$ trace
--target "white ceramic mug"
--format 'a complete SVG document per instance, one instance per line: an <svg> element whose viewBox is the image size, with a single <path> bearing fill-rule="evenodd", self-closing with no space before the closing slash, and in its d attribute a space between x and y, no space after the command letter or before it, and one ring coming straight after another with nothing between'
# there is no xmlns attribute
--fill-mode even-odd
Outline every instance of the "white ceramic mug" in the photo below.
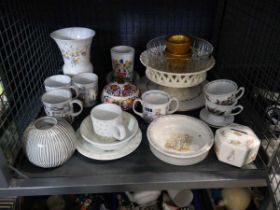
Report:
<svg viewBox="0 0 280 210"><path fill-rule="evenodd" d="M75 87L71 85L71 77L70 77L66 75L53 75L45 79L44 83L45 89L47 92L52 90L59 89L69 89L73 90L75 94L75 99L78 95L78 89Z"/></svg>
<svg viewBox="0 0 280 210"><path fill-rule="evenodd" d="M216 104L221 105L231 105L233 104L243 96L245 90L243 86L238 88L237 84L233 81L225 79L218 79L220 80L215 80L206 84L203 89L205 94L205 97L210 101Z"/></svg>
<svg viewBox="0 0 280 210"><path fill-rule="evenodd" d="M177 207L187 207L192 202L193 198L193 194L191 190L187 190L188 189L184 190L169 190L167 191L170 198L174 203Z"/></svg>
<svg viewBox="0 0 280 210"><path fill-rule="evenodd" d="M143 93L141 99L136 99L133 104L133 111L138 115L148 122L150 122L159 117L163 115L171 114L177 111L179 107L179 103L178 99L174 97L169 97L171 96L167 93L163 91L157 90L151 90ZM135 107L138 102L142 104L142 108L143 112L141 113L135 110ZM175 108L172 110L170 110L170 104L173 102L177 103L176 104Z"/></svg>
<svg viewBox="0 0 280 210"><path fill-rule="evenodd" d="M133 79L134 60L134 56L135 52L134 48L129 46L116 46L112 48L111 49L111 53L113 72L114 72L113 76L115 80L116 80L120 79L125 82L128 81L132 81Z"/></svg>
<svg viewBox="0 0 280 210"><path fill-rule="evenodd" d="M73 84L78 90L78 98L83 101L85 107L92 107L96 102L96 100L98 92L98 77L96 74L92 73L83 73L75 75L72 79Z"/></svg>
<svg viewBox="0 0 280 210"><path fill-rule="evenodd" d="M243 111L244 107L241 105L237 105L237 102L239 101L235 101L235 103L231 105L219 105L214 103L210 101L206 98L205 99L205 105L208 112L214 115L219 116L230 116L228 115L234 116L239 114Z"/></svg>
<svg viewBox="0 0 280 210"><path fill-rule="evenodd" d="M123 123L122 112L122 110L118 105L106 103L107 104L101 104L94 107L91 111L91 119L93 124L93 128L95 133L101 136L108 137L112 137L118 140L123 140L126 135L126 131L125 127Z"/></svg>
<svg viewBox="0 0 280 210"><path fill-rule="evenodd" d="M74 119L74 117L78 116L82 111L83 110L83 106L81 101L77 99L72 99L72 94L70 90L62 89L57 89L44 93L41 99L44 105L44 107L46 115L51 116L58 118L63 118L72 123ZM73 105L76 104L81 108L78 112L74 112Z"/></svg>

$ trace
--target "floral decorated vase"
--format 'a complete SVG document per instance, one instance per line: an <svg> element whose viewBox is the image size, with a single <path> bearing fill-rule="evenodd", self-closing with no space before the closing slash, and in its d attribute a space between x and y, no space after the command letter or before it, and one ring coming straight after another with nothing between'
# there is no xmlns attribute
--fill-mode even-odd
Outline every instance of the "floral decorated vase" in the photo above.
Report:
<svg viewBox="0 0 280 210"><path fill-rule="evenodd" d="M105 86L102 92L101 97L101 101L104 103L113 103L118 105L122 107L123 110L130 110L132 107L134 100L139 97L140 92L136 85L133 84L129 82L122 83L112 82Z"/></svg>
<svg viewBox="0 0 280 210"><path fill-rule="evenodd" d="M55 41L59 48L63 57L64 62L63 69L63 73L67 75L72 76L81 73L89 72L93 72L93 66L90 61L90 51L92 40L95 35L95 31L91 29L79 27L72 27L70 28L66 28L60 29L55 31L50 34L51 38Z"/></svg>

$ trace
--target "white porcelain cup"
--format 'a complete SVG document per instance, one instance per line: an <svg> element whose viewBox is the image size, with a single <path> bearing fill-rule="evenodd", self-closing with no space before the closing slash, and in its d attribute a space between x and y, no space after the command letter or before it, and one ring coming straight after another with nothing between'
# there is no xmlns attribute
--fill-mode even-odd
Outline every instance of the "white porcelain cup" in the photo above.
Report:
<svg viewBox="0 0 280 210"><path fill-rule="evenodd" d="M184 190L169 190L167 191L171 200L172 200L177 207L186 207L190 205L193 199L193 194L191 190L187 190L188 189Z"/></svg>
<svg viewBox="0 0 280 210"><path fill-rule="evenodd" d="M134 59L135 51L133 47L127 46L116 46L112 48L111 49L111 53L113 72L113 76L115 80L121 80L125 82L134 80L133 79Z"/></svg>
<svg viewBox="0 0 280 210"><path fill-rule="evenodd" d="M123 123L122 112L122 110L118 105L105 103L107 104L101 104L94 107L91 111L91 119L93 124L93 128L95 133L101 136L108 137L112 137L118 140L123 140L126 135L126 131L125 127Z"/></svg>
<svg viewBox="0 0 280 210"><path fill-rule="evenodd" d="M205 99L205 105L208 112L214 115L219 116L230 116L228 115L234 116L239 114L243 111L244 107L241 105L237 105L238 101L235 101L235 103L231 105L218 105L210 101L206 98Z"/></svg>
<svg viewBox="0 0 280 210"><path fill-rule="evenodd" d="M73 85L78 89L78 98L83 101L84 107L92 107L96 102L96 100L98 92L98 77L96 74L92 73L82 73L74 76L73 75L72 81Z"/></svg>
<svg viewBox="0 0 280 210"><path fill-rule="evenodd" d="M169 97L171 96L167 93L163 91L157 90L151 90L143 93L141 99L136 99L133 104L133 111L138 115L142 117L145 121L150 122L159 117L164 115L171 114L177 111L179 107L179 103L178 99L174 97ZM138 112L135 108L137 103L141 103L143 112L142 113ZM170 111L170 105L172 102L176 104L174 109Z"/></svg>
<svg viewBox="0 0 280 210"><path fill-rule="evenodd" d="M43 103L46 115L51 116L57 118L63 118L67 120L68 122L72 123L74 119L74 117L78 116L82 111L83 110L83 106L81 101L77 99L72 99L72 94L70 90L62 89L56 89L48 92L44 93L41 99ZM77 104L80 108L78 112L74 112L73 104Z"/></svg>
<svg viewBox="0 0 280 210"><path fill-rule="evenodd" d="M218 79L220 80L215 80L206 84L203 89L205 94L205 97L210 101L216 104L221 105L231 105L233 104L243 96L245 90L243 86L238 88L237 84L233 81L225 79Z"/></svg>
<svg viewBox="0 0 280 210"><path fill-rule="evenodd" d="M78 97L78 89L75 87L71 85L71 77L70 77L66 75L53 75L45 79L44 83L45 89L47 92L52 90L59 89L72 89L75 94L75 99L77 95Z"/></svg>

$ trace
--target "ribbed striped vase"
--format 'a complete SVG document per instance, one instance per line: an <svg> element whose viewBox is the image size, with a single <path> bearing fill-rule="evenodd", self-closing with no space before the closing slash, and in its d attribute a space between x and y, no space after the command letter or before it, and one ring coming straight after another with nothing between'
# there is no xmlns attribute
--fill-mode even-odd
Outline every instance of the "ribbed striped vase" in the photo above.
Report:
<svg viewBox="0 0 280 210"><path fill-rule="evenodd" d="M58 120L55 118L46 116L38 119L31 123L26 129L23 136L23 142L25 147L25 151L28 158L30 162L37 166L41 167L46 168L56 167L61 165L69 159L75 151L76 145L77 140L75 132L72 127L69 123L63 120Z"/></svg>

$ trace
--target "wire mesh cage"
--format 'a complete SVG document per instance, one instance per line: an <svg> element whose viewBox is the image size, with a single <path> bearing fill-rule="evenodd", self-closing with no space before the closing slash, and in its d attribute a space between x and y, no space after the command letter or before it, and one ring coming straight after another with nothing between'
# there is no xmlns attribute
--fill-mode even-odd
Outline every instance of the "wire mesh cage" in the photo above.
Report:
<svg viewBox="0 0 280 210"><path fill-rule="evenodd" d="M279 27L276 26L280 24L279 14L277 15L280 6L279 1L270 1L266 2L258 1L227 1L225 7L224 13L219 34L219 41L216 50L216 55L217 63L215 71L219 77L223 77L232 79L238 82L240 86L245 86L246 93L241 102L245 105L245 111L241 117L247 123L255 130L262 142L262 147L259 153L269 170L269 174L268 179L270 184L272 184L272 194L275 199L276 209L280 208L279 197L279 187L280 182L279 175L280 174L279 167L279 145L280 111L279 107L280 99L279 95L280 89L280 74L279 70L280 62L278 50L280 46L279 35Z"/></svg>
<svg viewBox="0 0 280 210"><path fill-rule="evenodd" d="M49 37L49 33L55 29L76 25L92 28L98 32L93 43L92 58L96 73L101 77L100 85L104 84L106 74L111 70L110 51L111 47L118 44L132 45L137 50L136 58L146 47L147 41L164 34L177 33L185 33L204 38L214 43L215 50L216 66L211 76L217 78L230 78L246 88L246 93L241 102L245 106L245 110L240 117L242 121L252 127L262 141L261 160L268 168L269 175L268 179L272 187L271 191L275 197L275 203L279 210L280 206L278 198L280 181L277 177L279 172L280 98L280 73L279 68L280 64L279 51L280 47L279 28L280 19L279 12L280 4L278 0L260 1L229 1L225 0L215 1L187 1L179 0L171 1L163 0L158 7L151 7L160 3L156 0L146 1L146 4L140 1L118 0L109 2L100 0L86 1L40 1L1 0L0 5L0 146L11 164L16 158L21 146L19 139L26 126L36 117L42 106L40 98L44 91L43 82L46 77L58 73L63 63L62 58L56 45ZM138 60L136 60L136 70L143 74L143 68Z"/></svg>

